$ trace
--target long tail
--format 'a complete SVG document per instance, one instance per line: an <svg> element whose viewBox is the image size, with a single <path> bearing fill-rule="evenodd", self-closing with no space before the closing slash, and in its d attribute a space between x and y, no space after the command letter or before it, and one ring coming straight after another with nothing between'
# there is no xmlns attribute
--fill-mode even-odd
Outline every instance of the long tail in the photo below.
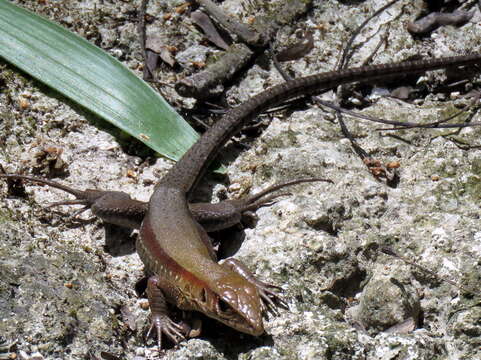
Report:
<svg viewBox="0 0 481 360"><path fill-rule="evenodd" d="M270 107L301 95L307 95L347 83L369 81L396 75L410 74L454 66L461 66L481 63L481 54L469 54L471 55L435 59L376 65L323 73L293 80L273 87L255 96L227 113L207 131L203 135L184 155L170 171L159 182L157 186L175 187L188 195L220 149L233 135L239 131L245 123Z"/></svg>

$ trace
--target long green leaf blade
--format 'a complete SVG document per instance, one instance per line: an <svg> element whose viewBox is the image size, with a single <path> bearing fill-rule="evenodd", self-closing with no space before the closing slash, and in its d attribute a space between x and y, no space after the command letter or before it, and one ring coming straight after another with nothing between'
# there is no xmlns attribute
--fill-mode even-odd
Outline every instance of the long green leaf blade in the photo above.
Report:
<svg viewBox="0 0 481 360"><path fill-rule="evenodd" d="M148 85L113 57L79 36L33 13L19 7L5 0L0 0L0 56L40 81L47 85L138 139L154 150L167 157L177 161L199 136L168 103Z"/></svg>

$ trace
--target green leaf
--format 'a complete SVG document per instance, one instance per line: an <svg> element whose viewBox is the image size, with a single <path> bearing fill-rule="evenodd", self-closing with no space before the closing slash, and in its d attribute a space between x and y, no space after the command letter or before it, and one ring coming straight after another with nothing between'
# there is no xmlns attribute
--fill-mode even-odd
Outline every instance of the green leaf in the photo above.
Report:
<svg viewBox="0 0 481 360"><path fill-rule="evenodd" d="M148 85L113 57L84 39L60 26L24 9L20 8L5 0L0 0L0 56L17 67L141 141L154 150L167 157L175 160L179 159L198 137L196 133L165 100Z"/></svg>

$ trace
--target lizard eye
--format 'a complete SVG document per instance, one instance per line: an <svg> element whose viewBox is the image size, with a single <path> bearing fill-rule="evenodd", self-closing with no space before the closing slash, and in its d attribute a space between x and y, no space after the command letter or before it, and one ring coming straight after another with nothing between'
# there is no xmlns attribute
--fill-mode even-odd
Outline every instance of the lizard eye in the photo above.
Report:
<svg viewBox="0 0 481 360"><path fill-rule="evenodd" d="M231 308L231 307L228 303L221 299L219 299L218 304L218 308L221 313L225 313L232 309Z"/></svg>

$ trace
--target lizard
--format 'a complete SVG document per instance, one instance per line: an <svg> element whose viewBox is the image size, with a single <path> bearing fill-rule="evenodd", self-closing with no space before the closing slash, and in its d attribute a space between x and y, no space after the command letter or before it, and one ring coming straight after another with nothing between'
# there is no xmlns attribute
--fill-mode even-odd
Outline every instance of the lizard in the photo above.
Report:
<svg viewBox="0 0 481 360"><path fill-rule="evenodd" d="M263 315L278 299L272 285L259 281L240 261L231 259L217 262L210 245L208 235L196 222L190 213L187 201L193 190L220 148L250 120L261 112L284 101L317 92L350 82L373 80L400 74L422 72L446 67L481 63L481 54L368 66L337 71L321 73L279 84L251 98L228 112L210 128L200 138L167 173L156 185L149 202L148 210L142 222L136 247L150 277L147 284L147 293L151 309L151 324L149 332L155 328L160 348L160 338L163 333L175 343L185 339L182 326L169 319L167 303L173 303L178 309L199 311L239 331L256 336L264 334Z"/></svg>
<svg viewBox="0 0 481 360"><path fill-rule="evenodd" d="M44 183L71 193L78 199L56 204L83 204L106 222L140 229L136 247L148 275L147 294L151 310L151 321L149 333L155 329L159 348L163 333L176 344L196 333L169 318L168 302L181 310L198 311L239 331L256 336L264 333L263 317L268 310L276 312L275 307L285 305L276 291L280 288L256 279L246 266L236 259L228 259L218 262L207 232L230 226L238 222L243 211L259 208L273 197L260 198L288 184L320 179L307 179L276 185L243 200L230 200L216 204L189 204L188 200L193 190L220 148L250 120L270 107L290 99L329 89L345 83L367 81L408 73L420 73L445 67L481 64L481 54L470 55L367 66L317 74L277 85L255 96L228 112L208 130L197 141L155 186L154 191L148 203L137 202L125 193L96 190L77 191L54 182L18 175L5 174L0 177L21 178ZM209 227L210 220L215 224ZM131 222L124 222L125 217Z"/></svg>

